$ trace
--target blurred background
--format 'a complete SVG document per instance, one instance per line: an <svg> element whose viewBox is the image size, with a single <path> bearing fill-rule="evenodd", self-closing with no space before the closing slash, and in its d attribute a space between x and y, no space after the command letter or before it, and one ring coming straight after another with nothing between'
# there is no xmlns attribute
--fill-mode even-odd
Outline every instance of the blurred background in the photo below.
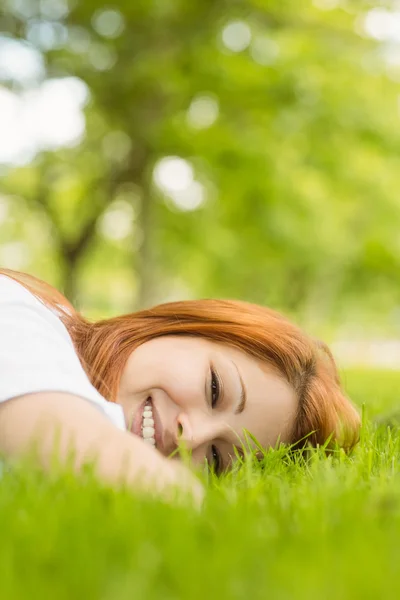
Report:
<svg viewBox="0 0 400 600"><path fill-rule="evenodd" d="M200 297L234 297L265 304L287 313L312 333L330 341L343 364L360 363L400 368L400 185L400 2L392 0L116 0L107 4L94 0L2 0L0 15L0 266L33 273L61 289L87 315L98 318L130 311L162 301Z"/></svg>

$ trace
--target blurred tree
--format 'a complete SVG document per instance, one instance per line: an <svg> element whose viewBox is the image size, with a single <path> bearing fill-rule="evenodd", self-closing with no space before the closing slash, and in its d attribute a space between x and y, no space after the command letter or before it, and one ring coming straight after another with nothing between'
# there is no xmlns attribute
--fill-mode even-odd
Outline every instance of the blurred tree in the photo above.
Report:
<svg viewBox="0 0 400 600"><path fill-rule="evenodd" d="M35 47L45 58L46 79L77 77L87 85L86 132L79 146L40 154L26 167L10 169L3 179L3 191L15 204L25 198L25 211L41 211L52 227L54 256L58 254L63 275L58 277L67 294L85 305L105 306L117 271L125 276L131 271L136 284L129 297L139 306L179 294L234 296L274 305L309 320L343 314L352 305L354 314L362 307L396 307L400 298L395 276L399 267L397 189L400 176L397 151L399 139L397 95L400 68L394 60L388 77L383 47L365 34L365 18L377 2L327 0L290 2L286 0L202 0L116 1L104 7L96 0L68 3L64 0L7 0L0 21L0 30ZM19 82L9 80L4 82L17 91Z"/></svg>

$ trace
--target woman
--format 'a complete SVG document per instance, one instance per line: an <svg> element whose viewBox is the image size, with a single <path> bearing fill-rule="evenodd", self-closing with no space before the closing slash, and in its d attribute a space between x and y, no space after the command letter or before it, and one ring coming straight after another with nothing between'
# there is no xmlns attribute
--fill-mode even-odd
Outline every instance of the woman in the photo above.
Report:
<svg viewBox="0 0 400 600"><path fill-rule="evenodd" d="M202 495L200 484L179 461L167 459L181 443L190 450L194 464L207 462L218 472L228 469L235 457L234 446L240 450L246 429L266 448L278 443L323 445L329 438L349 450L358 439L359 415L341 390L334 361L326 347L310 338L279 314L266 308L238 301L207 300L178 302L91 324L78 314L63 296L52 287L30 276L0 269L0 452L15 458L29 450L33 440L44 464L48 465L56 441L60 458L67 461L72 445L76 470L89 460L94 460L100 477L111 482L122 480L136 487L161 491L176 486L188 490L198 498Z"/></svg>

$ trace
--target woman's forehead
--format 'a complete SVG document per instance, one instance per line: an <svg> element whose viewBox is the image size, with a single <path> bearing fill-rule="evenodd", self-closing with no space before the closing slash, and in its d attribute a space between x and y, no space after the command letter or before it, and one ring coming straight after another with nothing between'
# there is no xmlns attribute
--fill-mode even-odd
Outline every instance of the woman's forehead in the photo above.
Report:
<svg viewBox="0 0 400 600"><path fill-rule="evenodd" d="M274 446L278 439L283 442L290 442L289 437L294 425L298 406L297 398L295 392L285 380L275 374L264 373L260 371L260 377L253 376L248 382L246 410L240 415L242 428L249 430L264 447Z"/></svg>

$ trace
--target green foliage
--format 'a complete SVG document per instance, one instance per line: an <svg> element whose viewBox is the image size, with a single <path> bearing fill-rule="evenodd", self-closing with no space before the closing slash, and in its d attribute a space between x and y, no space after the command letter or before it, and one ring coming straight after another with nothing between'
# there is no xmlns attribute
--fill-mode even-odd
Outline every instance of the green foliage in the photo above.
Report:
<svg viewBox="0 0 400 600"><path fill-rule="evenodd" d="M127 600L131 598L201 600L205 595L211 600L284 599L296 597L300 600L335 599L361 600L399 595L400 481L399 477L400 431L375 430L368 419L358 448L350 458L341 453L327 458L317 450L306 465L297 459L290 460L282 451L267 452L262 467L249 460L240 471L219 480L210 479L203 511L196 512L188 507L168 506L154 500L140 498L125 491L116 492L102 487L88 475L79 480L66 474L46 478L33 469L15 467L4 472L0 488L0 596L8 600L85 598L107 600ZM345 373L349 393L364 401L374 411L380 402L388 407L398 407L398 400L392 393L395 375L388 380L383 373Z"/></svg>
<svg viewBox="0 0 400 600"><path fill-rule="evenodd" d="M313 323L325 320L362 321L372 315L388 327L400 327L395 317L388 324L387 319L400 300L396 279L399 266L397 191L399 187L398 66L387 67L384 57L387 48L362 34L362 22L375 2L294 2L249 0L173 2L117 1L110 5L115 17L105 18L98 0L71 3L50 20L48 4L33 0L18 3L7 0L0 27L10 36L24 39L33 23L50 21L66 34L65 42L50 44L39 36L29 38L44 56L47 78L74 76L84 81L91 95L85 110L87 135L77 147L40 154L30 166L8 170L2 184L4 193L11 196L17 222L26 215L51 231L51 243L44 249L40 237L35 245L19 224L13 238L26 239L32 251L28 268L59 283L83 308L105 313L182 295L239 297L272 305ZM202 185L206 201L195 210L183 210L152 182L153 167L165 156L178 156L192 163L195 180ZM135 226L127 239L105 239L100 225L105 212L118 206L127 211L130 204ZM234 22L246 30L231 30L231 49L223 41L223 31ZM242 36L251 36L240 50L232 48Z"/></svg>

